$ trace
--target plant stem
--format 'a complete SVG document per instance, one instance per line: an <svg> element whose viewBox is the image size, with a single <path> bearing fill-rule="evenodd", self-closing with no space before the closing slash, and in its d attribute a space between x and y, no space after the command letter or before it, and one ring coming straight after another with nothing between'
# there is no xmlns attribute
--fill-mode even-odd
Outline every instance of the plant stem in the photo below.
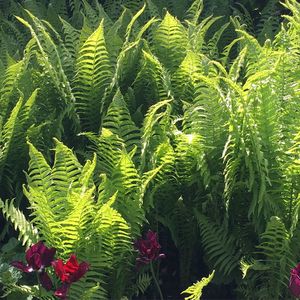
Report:
<svg viewBox="0 0 300 300"><path fill-rule="evenodd" d="M158 282L154 271L153 264L154 263L150 262L150 267L151 273L153 278L158 291L160 296L160 299L163 300L162 290L161 292L161 290Z"/></svg>
<svg viewBox="0 0 300 300"><path fill-rule="evenodd" d="M39 297L40 299L42 295L41 287L41 284L38 272L36 272L36 275L38 283Z"/></svg>

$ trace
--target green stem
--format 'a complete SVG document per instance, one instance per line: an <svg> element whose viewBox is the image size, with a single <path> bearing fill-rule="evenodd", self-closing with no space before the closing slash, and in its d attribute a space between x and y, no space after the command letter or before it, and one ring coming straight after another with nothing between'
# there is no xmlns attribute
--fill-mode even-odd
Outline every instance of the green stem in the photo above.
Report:
<svg viewBox="0 0 300 300"><path fill-rule="evenodd" d="M38 283L39 297L40 299L42 295L41 287L41 284L38 272L36 272L36 275Z"/></svg>
<svg viewBox="0 0 300 300"><path fill-rule="evenodd" d="M160 297L161 300L165 300L163 298L162 292L161 290L158 282L154 271L153 264L154 263L150 262L150 268L152 276L154 280L156 286L159 293Z"/></svg>

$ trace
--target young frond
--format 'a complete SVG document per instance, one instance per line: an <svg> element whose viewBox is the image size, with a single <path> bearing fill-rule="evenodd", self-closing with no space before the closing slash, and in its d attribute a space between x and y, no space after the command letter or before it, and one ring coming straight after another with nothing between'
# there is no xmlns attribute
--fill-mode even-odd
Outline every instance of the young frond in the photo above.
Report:
<svg viewBox="0 0 300 300"><path fill-rule="evenodd" d="M98 132L100 127L102 116L106 90L111 82L112 77L111 68L109 60L109 55L106 48L104 34L103 21L99 26L85 42L80 49L76 65L76 75L73 87L74 93L76 100L76 108L81 120L83 129L89 131Z"/></svg>
<svg viewBox="0 0 300 300"><path fill-rule="evenodd" d="M198 22L200 16L202 12L204 7L203 4L203 0L196 0L194 1L193 1L191 6L190 7L186 12L184 18L185 20L195 26L199 23Z"/></svg>
<svg viewBox="0 0 300 300"><path fill-rule="evenodd" d="M188 45L188 39L186 30L182 24L174 17L169 13L167 12L164 18L157 28L153 33L152 40L153 38L153 46L154 52L165 67L171 71L174 71L180 64L184 58L186 54L186 50Z"/></svg>

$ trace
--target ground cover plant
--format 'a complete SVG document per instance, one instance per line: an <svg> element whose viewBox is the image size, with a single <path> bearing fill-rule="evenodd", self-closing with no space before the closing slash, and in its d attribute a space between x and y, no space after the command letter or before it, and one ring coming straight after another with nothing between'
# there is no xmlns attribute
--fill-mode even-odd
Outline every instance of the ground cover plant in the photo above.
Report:
<svg viewBox="0 0 300 300"><path fill-rule="evenodd" d="M300 112L299 108L300 72L300 5L296 0L258 2L254 1L124 1L34 0L18 1L0 1L0 188L1 231L0 280L3 296L12 299L197 299L290 299L300 296L299 270L300 250L299 201L300 181Z"/></svg>

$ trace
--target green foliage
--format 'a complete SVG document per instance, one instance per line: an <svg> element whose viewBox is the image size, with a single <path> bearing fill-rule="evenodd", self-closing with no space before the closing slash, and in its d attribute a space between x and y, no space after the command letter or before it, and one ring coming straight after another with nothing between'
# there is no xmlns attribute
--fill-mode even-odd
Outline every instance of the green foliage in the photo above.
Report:
<svg viewBox="0 0 300 300"><path fill-rule="evenodd" d="M266 231L261 234L261 243L257 247L257 253L262 259L243 261L242 262L243 275L245 279L243 294L249 299L254 296L258 299L264 299L270 295L275 299L279 299L288 297L285 288L289 280L288 275L291 268L295 265L295 260L294 262L291 247L291 239L282 221L277 217L271 217L271 218L267 225ZM259 292L255 291L253 287L259 287ZM273 278L273 280L269 280L269 278Z"/></svg>
<svg viewBox="0 0 300 300"><path fill-rule="evenodd" d="M202 241L204 245L208 258L213 264L213 268L216 268L223 276L227 276L237 268L240 256L240 253L236 249L234 238L234 236L229 236L229 234L224 230L224 226L217 226L211 222L204 216L196 213L198 223L201 229Z"/></svg>
<svg viewBox="0 0 300 300"><path fill-rule="evenodd" d="M91 265L91 269L87 276L73 287L70 294L71 300L80 297L90 289L94 299L103 299L107 297L107 287L103 282L109 282L106 276L113 276L112 272L114 268L126 268L127 264L118 265L125 259L130 258L131 246L130 227L117 211L112 207L116 201L116 194L109 198L102 199L103 203L95 202L95 187L92 180L96 162L95 158L82 166L69 148L56 140L54 166L50 167L42 155L34 146L30 144L30 163L28 175L28 186L23 190L29 200L32 211L32 220L38 229L41 236L48 244L56 248L59 256L66 258L69 254L74 252L83 260L88 261ZM101 288L96 288L97 284Z"/></svg>
<svg viewBox="0 0 300 300"><path fill-rule="evenodd" d="M161 244L167 246L170 239L176 250L180 288L190 285L195 275L200 276L199 264L215 271L215 283L235 286L238 297L248 299L288 299L287 283L290 269L299 260L300 232L299 221L300 163L299 62L300 6L296 0L288 0L282 3L288 14L282 20L279 1L242 1L238 4L231 0L193 1L157 0L137 1L128 0L108 1L48 0L12 1L0 1L0 171L1 199L12 199L0 203L6 223L0 231L3 239L12 224L19 233L19 239L26 247L40 239L57 249L59 256L67 258L70 253L76 253L80 260L87 260L92 266L85 278L72 286L69 299L119 299L152 292L149 274L133 275L134 256L132 243L141 235L143 226L157 229L168 236ZM14 291L27 296L37 296L37 288L25 286L5 264L3 283L7 293ZM212 276L187 289L192 294L187 299L198 299L204 286ZM52 298L46 292L42 299Z"/></svg>

